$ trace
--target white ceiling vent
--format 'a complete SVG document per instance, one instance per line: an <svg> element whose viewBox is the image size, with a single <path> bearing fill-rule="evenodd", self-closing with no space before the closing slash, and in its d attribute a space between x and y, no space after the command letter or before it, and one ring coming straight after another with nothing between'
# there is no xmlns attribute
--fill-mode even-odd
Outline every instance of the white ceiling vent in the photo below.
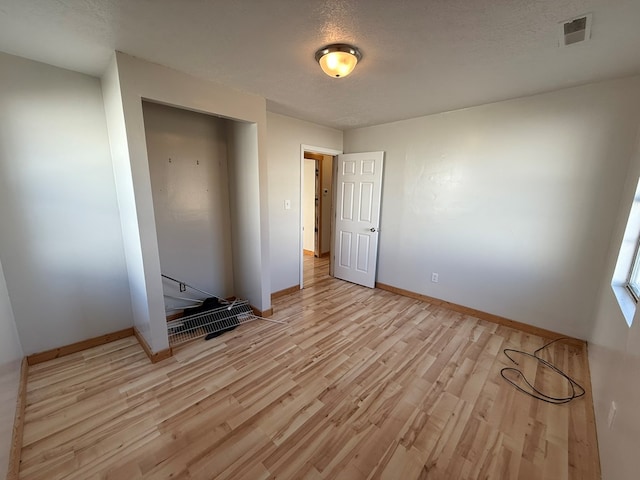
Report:
<svg viewBox="0 0 640 480"><path fill-rule="evenodd" d="M590 39L591 32L592 14L586 14L560 23L560 31L559 46L562 47L586 41Z"/></svg>

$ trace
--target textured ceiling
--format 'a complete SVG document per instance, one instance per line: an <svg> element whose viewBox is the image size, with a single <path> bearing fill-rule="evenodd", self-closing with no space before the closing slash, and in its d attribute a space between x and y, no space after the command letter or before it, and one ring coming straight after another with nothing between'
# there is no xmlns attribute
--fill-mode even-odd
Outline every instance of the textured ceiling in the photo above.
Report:
<svg viewBox="0 0 640 480"><path fill-rule="evenodd" d="M508 99L604 79L640 73L640 0L207 0L0 0L0 50L10 53L97 76L101 75L114 49L267 98L268 110L343 129L370 125ZM313 59L316 50L330 42L352 42L362 50L364 58L351 76L338 80L325 76ZM558 48L558 22L589 12L593 13L592 39L587 43Z"/></svg>

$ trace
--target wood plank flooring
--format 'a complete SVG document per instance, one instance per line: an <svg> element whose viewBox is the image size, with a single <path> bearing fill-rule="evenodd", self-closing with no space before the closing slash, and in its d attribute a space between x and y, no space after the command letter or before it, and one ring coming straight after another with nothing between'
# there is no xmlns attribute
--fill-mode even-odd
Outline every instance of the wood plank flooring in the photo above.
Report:
<svg viewBox="0 0 640 480"><path fill-rule="evenodd" d="M152 365L133 337L30 367L20 476L21 480L54 479L363 479L599 479L600 474L590 394L566 405L551 405L523 395L501 378L499 370L511 364L501 351L505 346L532 351L546 343L544 339L384 291L363 288L328 277L327 261L308 258L304 290L276 299L273 318L287 321L286 326L259 321L247 324L211 341L200 340L177 348L174 357ZM544 356L584 385L589 382L585 350L556 343ZM563 393L567 388L546 370L523 358L520 365L540 388Z"/></svg>

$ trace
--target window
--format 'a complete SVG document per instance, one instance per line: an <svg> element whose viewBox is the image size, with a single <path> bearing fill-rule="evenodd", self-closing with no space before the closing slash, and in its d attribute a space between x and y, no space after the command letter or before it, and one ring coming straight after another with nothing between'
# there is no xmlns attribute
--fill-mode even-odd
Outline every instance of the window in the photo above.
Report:
<svg viewBox="0 0 640 480"><path fill-rule="evenodd" d="M636 304L640 298L640 257L639 253L640 249L640 241L636 246L636 248L632 266L630 270L629 275L626 286L631 294Z"/></svg>
<svg viewBox="0 0 640 480"><path fill-rule="evenodd" d="M631 326L636 310L637 304L640 299L640 182L639 180L634 196L618 257L611 285L619 305L628 325Z"/></svg>

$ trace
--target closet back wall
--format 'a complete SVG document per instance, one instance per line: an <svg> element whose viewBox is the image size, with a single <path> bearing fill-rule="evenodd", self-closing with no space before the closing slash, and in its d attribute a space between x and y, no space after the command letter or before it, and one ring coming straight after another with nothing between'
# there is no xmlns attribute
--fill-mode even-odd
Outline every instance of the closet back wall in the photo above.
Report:
<svg viewBox="0 0 640 480"><path fill-rule="evenodd" d="M144 101L143 110L161 268L164 274L183 280L196 287L220 296L229 296L233 294L233 278L227 160L227 133L226 120L212 116ZM170 283L164 281L165 293L179 294ZM168 305L177 303L167 300ZM194 296L188 292L184 296Z"/></svg>

